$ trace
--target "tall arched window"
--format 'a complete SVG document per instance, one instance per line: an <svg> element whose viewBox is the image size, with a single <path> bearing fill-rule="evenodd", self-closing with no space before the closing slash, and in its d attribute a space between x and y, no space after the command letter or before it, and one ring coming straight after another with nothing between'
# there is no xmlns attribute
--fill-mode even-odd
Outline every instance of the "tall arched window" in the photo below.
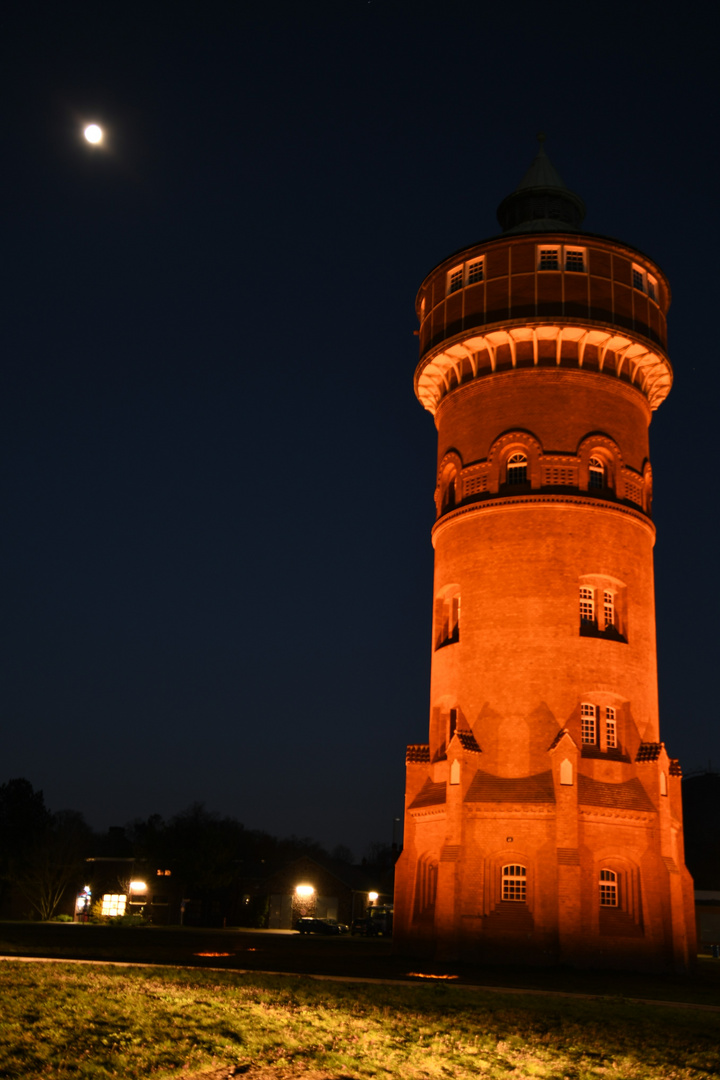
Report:
<svg viewBox="0 0 720 1080"><path fill-rule="evenodd" d="M599 890L600 906L616 908L619 906L618 885L617 875L615 871L608 869L600 869Z"/></svg>
<svg viewBox="0 0 720 1080"><path fill-rule="evenodd" d="M581 703L581 742L586 745L595 745L597 741L596 716L597 711L595 704L585 703Z"/></svg>
<svg viewBox="0 0 720 1080"><path fill-rule="evenodd" d="M614 707L608 706L605 709L606 725L606 743L608 749L616 749L618 744L617 735L617 724L616 711Z"/></svg>
<svg viewBox="0 0 720 1080"><path fill-rule="evenodd" d="M589 475L588 486L592 489L601 489L605 487L605 467L600 457L592 456L589 462Z"/></svg>
<svg viewBox="0 0 720 1080"><path fill-rule="evenodd" d="M460 594L458 586L449 586L438 595L435 605L435 649L459 641L460 619Z"/></svg>
<svg viewBox="0 0 720 1080"><path fill-rule="evenodd" d="M518 452L513 454L508 458L507 465L507 483L513 485L526 484L528 479L527 474L527 467L528 461L527 456L523 453Z"/></svg>
<svg viewBox="0 0 720 1080"><path fill-rule="evenodd" d="M526 867L518 864L504 865L502 871L502 897L503 901L512 901L525 902L526 898Z"/></svg>
<svg viewBox="0 0 720 1080"><path fill-rule="evenodd" d="M615 596L613 592L609 590L603 590L603 610L605 629L615 626Z"/></svg>
<svg viewBox="0 0 720 1080"><path fill-rule="evenodd" d="M455 508L457 492L457 477L455 473L451 473L447 478L443 489L442 496L441 512L445 513Z"/></svg>
<svg viewBox="0 0 720 1080"><path fill-rule="evenodd" d="M594 588L586 586L580 586L580 617L581 623L595 624L595 607Z"/></svg>
<svg viewBox="0 0 720 1080"><path fill-rule="evenodd" d="M426 855L418 861L415 896L415 916L432 915L435 906L437 887L438 863Z"/></svg>

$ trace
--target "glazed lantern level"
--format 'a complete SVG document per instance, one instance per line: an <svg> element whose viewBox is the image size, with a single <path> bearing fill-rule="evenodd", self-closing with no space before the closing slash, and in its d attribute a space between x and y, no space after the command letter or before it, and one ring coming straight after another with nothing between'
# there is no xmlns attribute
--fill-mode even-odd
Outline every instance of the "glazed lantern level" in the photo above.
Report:
<svg viewBox="0 0 720 1080"><path fill-rule="evenodd" d="M582 231L584 203L564 186L542 147L522 183L498 208L501 234L451 255L427 276L417 296L421 356L415 375L416 396L434 418L438 433L431 689L428 742L407 747L405 846L397 870L395 936L400 949L409 953L490 959L684 969L694 954L692 883L684 866L679 766L661 743L658 712L653 568L652 477L648 437L650 418L672 387L672 371L666 350L667 278L653 260L625 243Z"/></svg>

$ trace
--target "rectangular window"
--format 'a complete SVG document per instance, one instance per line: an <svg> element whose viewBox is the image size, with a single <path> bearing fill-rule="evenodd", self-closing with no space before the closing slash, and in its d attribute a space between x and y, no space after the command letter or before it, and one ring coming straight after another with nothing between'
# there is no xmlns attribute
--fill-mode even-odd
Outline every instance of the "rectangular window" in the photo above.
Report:
<svg viewBox="0 0 720 1080"><path fill-rule="evenodd" d="M462 266L451 271L448 276L448 291L450 294L463 288L464 281L464 269Z"/></svg>
<svg viewBox="0 0 720 1080"><path fill-rule="evenodd" d="M606 719L606 740L608 749L612 749L617 748L617 734L616 713L614 708L610 707L606 707L605 711Z"/></svg>
<svg viewBox="0 0 720 1080"><path fill-rule="evenodd" d="M566 271L580 272L584 272L585 268L584 250L580 249L566 249L565 262L565 267Z"/></svg>
<svg viewBox="0 0 720 1080"><path fill-rule="evenodd" d="M556 270L560 269L559 262L559 248L540 248L539 253L539 270Z"/></svg>
<svg viewBox="0 0 720 1080"><path fill-rule="evenodd" d="M595 617L594 592L592 588L586 587L580 587L580 617L582 622L595 622Z"/></svg>
<svg viewBox="0 0 720 1080"><path fill-rule="evenodd" d="M484 280L484 259L481 259L468 263L467 283L470 284L480 282Z"/></svg>
<svg viewBox="0 0 720 1080"><path fill-rule="evenodd" d="M581 743L588 745L596 745L596 709L595 705L584 703L581 706Z"/></svg>
<svg viewBox="0 0 720 1080"><path fill-rule="evenodd" d="M657 283L655 279L648 275L647 280L647 294L651 299L656 300L657 298Z"/></svg>
<svg viewBox="0 0 720 1080"><path fill-rule="evenodd" d="M121 916L125 914L127 896L124 894L104 894L102 898L101 909L101 915L107 917L112 917Z"/></svg>
<svg viewBox="0 0 720 1080"><path fill-rule="evenodd" d="M603 598L604 623L606 628L615 625L615 609L614 594L609 591L604 591Z"/></svg>
<svg viewBox="0 0 720 1080"><path fill-rule="evenodd" d="M645 292L645 274L643 270L636 266L632 266L632 281L633 287L641 291Z"/></svg>

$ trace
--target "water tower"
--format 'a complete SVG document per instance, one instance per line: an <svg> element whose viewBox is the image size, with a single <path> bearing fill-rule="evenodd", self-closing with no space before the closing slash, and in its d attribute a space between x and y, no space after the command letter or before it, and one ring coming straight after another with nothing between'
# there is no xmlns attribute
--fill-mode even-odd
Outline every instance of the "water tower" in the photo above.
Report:
<svg viewBox="0 0 720 1080"><path fill-rule="evenodd" d="M695 949L692 881L684 865L679 766L659 739L653 563L652 478L647 435L652 414L671 389L672 373L666 350L667 278L653 260L625 243L582 231L585 204L565 186L541 146L522 183L497 208L501 234L453 253L428 274L418 293L420 360L415 376L416 397L434 417L438 433L431 694L428 743L408 746L404 850L397 866L395 928L397 947L407 954L480 960L687 969Z"/></svg>

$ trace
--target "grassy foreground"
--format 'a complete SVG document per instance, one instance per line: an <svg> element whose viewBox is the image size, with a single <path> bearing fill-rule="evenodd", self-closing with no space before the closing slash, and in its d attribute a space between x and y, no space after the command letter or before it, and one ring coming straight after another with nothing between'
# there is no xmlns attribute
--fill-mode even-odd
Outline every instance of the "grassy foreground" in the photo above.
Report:
<svg viewBox="0 0 720 1080"><path fill-rule="evenodd" d="M320 982L305 978L190 970L89 967L78 965L4 962L0 964L0 1077L63 1080L83 1078L187 1078L212 1066L241 1067L250 1079L256 1066L274 1067L284 1076L302 1076L307 1069L326 1077L476 1078L548 1078L552 1080L691 1080L720 1075L720 1013L636 1005L617 999L582 1000L485 993L436 982L408 987Z"/></svg>

